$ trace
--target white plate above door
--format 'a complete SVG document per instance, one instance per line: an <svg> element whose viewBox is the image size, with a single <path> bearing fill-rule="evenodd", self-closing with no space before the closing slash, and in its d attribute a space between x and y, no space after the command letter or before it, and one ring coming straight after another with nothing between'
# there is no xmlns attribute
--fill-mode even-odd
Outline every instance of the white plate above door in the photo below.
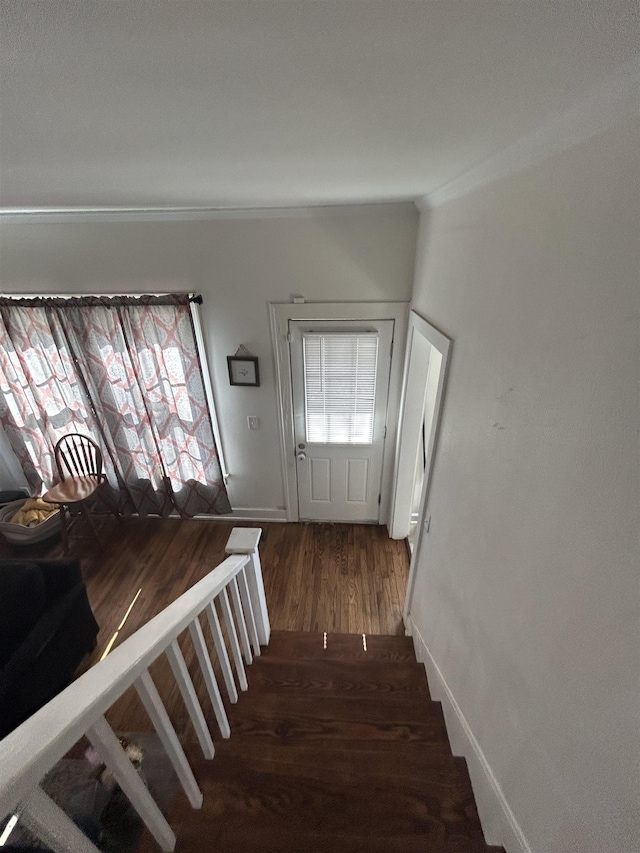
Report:
<svg viewBox="0 0 640 853"><path fill-rule="evenodd" d="M393 320L365 321L289 321L294 426L299 514L301 520L377 523L379 519L380 493L394 324Z"/></svg>

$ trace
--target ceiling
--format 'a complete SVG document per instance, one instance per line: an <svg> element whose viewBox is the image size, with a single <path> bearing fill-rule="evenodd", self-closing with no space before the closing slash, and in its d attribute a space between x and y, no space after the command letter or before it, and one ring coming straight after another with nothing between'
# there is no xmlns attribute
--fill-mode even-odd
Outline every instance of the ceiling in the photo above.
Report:
<svg viewBox="0 0 640 853"><path fill-rule="evenodd" d="M109 0L0 0L0 208L203 206L271 206L415 198L438 189L570 107L637 53L640 37L637 0L277 0L235 0L203 2L113 2Z"/></svg>

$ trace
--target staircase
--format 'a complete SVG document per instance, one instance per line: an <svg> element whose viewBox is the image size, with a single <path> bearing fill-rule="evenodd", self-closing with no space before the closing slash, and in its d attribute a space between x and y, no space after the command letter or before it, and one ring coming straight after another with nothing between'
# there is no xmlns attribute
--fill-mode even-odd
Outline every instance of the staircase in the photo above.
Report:
<svg viewBox="0 0 640 853"><path fill-rule="evenodd" d="M404 853L499 853L500 849L485 844L464 759L452 757L440 704L431 701L423 666L416 662L410 638L398 637L271 632L270 644L248 669L249 690L227 708L232 735L229 740L217 740L215 760L206 762L193 748L187 752L205 798L201 811L193 811L182 793L169 816L180 853ZM140 853L155 853L158 849L151 836L145 836Z"/></svg>

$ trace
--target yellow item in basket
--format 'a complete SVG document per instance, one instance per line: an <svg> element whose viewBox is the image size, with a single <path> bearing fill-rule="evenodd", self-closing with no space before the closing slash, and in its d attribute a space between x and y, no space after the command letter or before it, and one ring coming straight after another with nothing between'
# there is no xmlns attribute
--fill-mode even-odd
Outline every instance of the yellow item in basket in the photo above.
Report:
<svg viewBox="0 0 640 853"><path fill-rule="evenodd" d="M58 510L58 506L44 501L42 498L31 498L26 501L20 509L16 512L11 520L12 523L29 527L33 527L45 521L54 513Z"/></svg>

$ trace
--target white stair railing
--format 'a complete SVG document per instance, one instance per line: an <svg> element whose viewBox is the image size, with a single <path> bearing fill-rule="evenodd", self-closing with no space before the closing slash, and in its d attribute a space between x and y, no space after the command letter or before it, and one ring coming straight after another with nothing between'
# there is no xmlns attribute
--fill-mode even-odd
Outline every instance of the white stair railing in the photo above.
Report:
<svg viewBox="0 0 640 853"><path fill-rule="evenodd" d="M229 699L233 704L239 697L215 603L216 599L226 627L240 690L248 689L240 644L247 664L260 654L260 645L268 645L270 628L258 551L261 528L234 528L226 546L227 559L0 742L0 818L12 814L56 853L100 853L96 847L39 786L44 776L84 734L90 741L163 851L173 851L177 838L124 751L104 715L131 685L135 687L193 809L202 806L203 797L178 737L149 672L149 667L162 653L167 656L205 758L214 758L214 744L177 639L188 628L222 737L230 737L230 727L198 616L206 613ZM226 589L231 592L235 623Z"/></svg>

